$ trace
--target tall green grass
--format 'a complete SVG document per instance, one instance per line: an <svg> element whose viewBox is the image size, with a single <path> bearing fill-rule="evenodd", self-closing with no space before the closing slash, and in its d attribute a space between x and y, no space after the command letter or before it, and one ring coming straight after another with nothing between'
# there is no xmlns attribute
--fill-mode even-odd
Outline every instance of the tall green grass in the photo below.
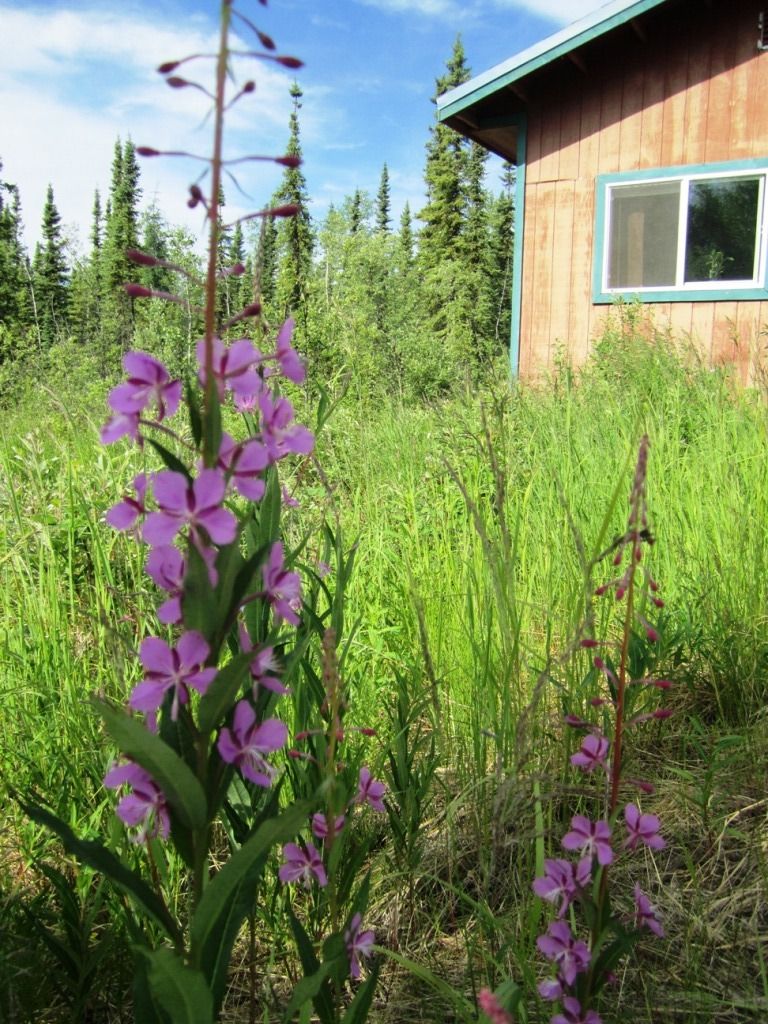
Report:
<svg viewBox="0 0 768 1024"><path fill-rule="evenodd" d="M503 380L481 393L430 407L345 400L319 437L318 457L331 492L310 464L297 470L300 506L289 528L295 542L333 515L359 547L346 616L360 623L344 667L361 724L377 724L384 744L399 727L393 711L405 685L419 714L412 722L425 752L433 739L439 761L411 880L409 952L432 958L425 935L461 934L462 986L530 973L540 908L528 889L559 822L570 813L562 785L569 752L559 722L564 705L579 711L587 660L557 661L585 612L584 566L625 526L630 461L642 432L650 434L649 500L655 546L652 565L665 597L657 662L676 682L672 700L680 722L663 750L652 732L643 740L649 766L675 782L684 813L677 832L685 857L674 869L675 884L715 892L696 843L705 783L716 791L705 797L714 843L733 809L723 776L706 782L707 742L689 742L691 721L709 735L743 736L732 772L751 793L750 767L765 749L768 652L768 417L760 395L738 389L723 370L713 372L659 338L653 343L617 333L605 341L579 378L566 369L540 387L516 387ZM103 449L96 438L99 414L61 386L55 402L27 402L5 411L0 456L0 695L6 721L0 744L1 788L38 789L82 835L110 827L112 816L100 782L109 757L87 699L99 690L123 699L136 674L131 652L153 602L138 549L103 526L103 515L140 467L121 447ZM4 801L4 845L13 849L16 885L38 836ZM676 965L681 993L699 980L713 944L689 921L685 946L698 951L695 970ZM648 1020L717 1020L699 1013L653 1017L654 996L648 994ZM750 1002L759 972L732 989ZM597 584L611 570L608 558L595 569ZM756 853L748 890L758 892ZM751 1018L730 1007L723 1021ZM322 555L311 539L305 561ZM725 982L710 995L721 1008ZM757 948L749 930L744 949Z"/></svg>

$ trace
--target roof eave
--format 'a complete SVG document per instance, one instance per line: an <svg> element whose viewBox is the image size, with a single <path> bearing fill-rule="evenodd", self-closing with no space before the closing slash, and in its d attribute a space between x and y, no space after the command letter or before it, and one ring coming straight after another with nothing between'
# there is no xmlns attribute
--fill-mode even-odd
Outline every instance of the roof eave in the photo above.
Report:
<svg viewBox="0 0 768 1024"><path fill-rule="evenodd" d="M520 81L536 71L573 52L588 43L641 15L647 11L662 4L668 0L615 0L602 8L498 65L443 94L437 98L437 116L439 121L444 122L504 88Z"/></svg>

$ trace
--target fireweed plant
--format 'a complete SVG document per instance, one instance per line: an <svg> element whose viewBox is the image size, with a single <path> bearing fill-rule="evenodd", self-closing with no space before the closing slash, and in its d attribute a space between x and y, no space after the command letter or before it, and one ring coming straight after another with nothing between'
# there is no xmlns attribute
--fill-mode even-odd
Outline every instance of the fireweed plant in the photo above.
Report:
<svg viewBox="0 0 768 1024"><path fill-rule="evenodd" d="M574 859L555 857L544 860L545 873L531 884L535 894L556 906L555 918L537 941L538 949L555 971L539 983L538 992L545 1001L560 1002L560 1010L551 1017L550 1024L604 1024L594 1005L603 986L616 980L613 972L618 962L647 931L662 939L665 932L656 908L637 883L633 889L633 912L627 917L614 910L608 869L621 857L633 858L644 846L656 851L665 847L658 817L641 811L638 798L626 801L625 788L651 795L654 786L645 780L624 778L625 747L628 731L648 721L667 718L671 712L656 705L654 695L667 690L671 682L647 673L642 647L659 641L656 630L641 612L646 604L663 607L658 584L643 563L643 550L654 543L647 519L646 482L649 442L646 435L641 441L630 496L627 529L598 560L611 556L616 576L596 589L595 598L614 598L609 620L619 617L618 641L595 639L591 616L577 644L594 658L590 678L604 681L600 691L588 701L600 719L596 723L570 712L565 717L566 725L583 733L579 750L569 758L575 770L595 779L594 804L603 810L594 817L576 813L560 845ZM508 1011L519 1001L520 991L512 991L512 1001L484 989L479 1005L494 1024L513 1020Z"/></svg>
<svg viewBox="0 0 768 1024"><path fill-rule="evenodd" d="M195 87L211 99L215 142L205 175L190 187L189 205L203 207L209 230L203 337L197 345L197 374L183 385L151 353L129 352L123 358L127 379L109 393L110 418L100 433L104 445L130 440L158 465L136 476L129 491L107 512L107 523L144 547L146 572L161 594L156 623L144 623L137 639L141 678L131 691L125 709L97 702L108 735L121 753L105 775L104 785L118 792L117 813L133 842L144 847L143 872L133 869L100 842L80 840L43 806L25 803L28 814L57 832L70 852L108 877L132 899L129 927L136 953L134 1013L141 1022L210 1022L220 1015L233 945L262 888L274 846L283 845L278 875L304 975L283 1002L286 1022L311 1002L323 1024L366 1019L378 975L375 965L350 1000L346 981L357 982L372 951L374 933L363 926L369 878L360 881L366 846L350 839L350 817L366 808L383 813L385 789L367 767L341 755L347 699L336 654L342 622L343 585L352 568L352 555L345 559L339 534L326 529L327 548L336 556L336 595L315 575L313 602L302 604L301 581L280 536L281 504L291 500L281 488L277 466L283 459L312 453L314 434L294 420L293 406L278 390L281 378L301 385L306 371L292 344L293 320L289 319L272 335L256 300L224 324L217 323L217 283L244 267L218 267L221 176L243 160L271 160L282 166L297 166L296 156L224 158L224 112L256 88L250 79L238 88L233 63L248 56L298 69L302 62L276 53L273 41L229 2L221 3L219 52L172 61L158 68L171 88ZM184 866L188 904L178 913L166 901L156 860L159 842L171 843ZM199 61L215 63L214 89L178 75L180 66ZM227 341L233 327L253 317L266 343L262 352L248 336ZM230 44L232 20L258 40L258 50L233 50ZM242 415L243 437L232 437L222 429L222 412L229 403ZM177 296L127 283L128 296L182 302ZM134 250L127 255L138 265L184 269ZM296 206L280 206L239 219L297 216ZM291 702L299 728L292 737L281 706ZM137 147L143 157L182 154ZM321 640L316 672L311 649L312 638ZM251 980L251 1019L256 1019L255 982ZM317 593L325 594L329 608L318 612ZM231 840L229 857L222 853L223 832ZM177 425L183 410L189 428Z"/></svg>

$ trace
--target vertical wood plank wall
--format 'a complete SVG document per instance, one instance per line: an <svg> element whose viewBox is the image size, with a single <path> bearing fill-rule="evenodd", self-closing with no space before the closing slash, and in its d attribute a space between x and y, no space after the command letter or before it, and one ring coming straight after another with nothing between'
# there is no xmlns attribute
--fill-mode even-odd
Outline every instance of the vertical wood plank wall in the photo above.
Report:
<svg viewBox="0 0 768 1024"><path fill-rule="evenodd" d="M577 365L586 359L592 339L599 335L610 307L591 304L596 178L597 174L768 156L768 53L757 52L757 16L763 4L749 0L720 3L704 17L689 15L668 26L661 37L641 40L627 26L613 33L611 50L583 72L567 67L567 89L563 78L532 98L529 107L519 373L526 378L552 367L559 348L566 350ZM762 332L768 323L768 301L648 303L656 324L692 338L702 353L714 362L735 361L742 379L747 381L756 345L766 345Z"/></svg>

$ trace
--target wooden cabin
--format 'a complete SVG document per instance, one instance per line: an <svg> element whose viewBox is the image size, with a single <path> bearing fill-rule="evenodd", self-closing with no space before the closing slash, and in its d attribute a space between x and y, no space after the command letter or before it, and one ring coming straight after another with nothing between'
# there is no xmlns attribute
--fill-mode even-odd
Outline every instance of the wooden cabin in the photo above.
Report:
<svg viewBox="0 0 768 1024"><path fill-rule="evenodd" d="M583 362L616 300L638 300L649 307L656 325L691 338L714 363L732 361L747 382L768 335L768 0L613 0L592 14L438 98L438 119L517 166L517 238L513 274L512 367L525 378L551 367L558 351L564 349L575 364Z"/></svg>

